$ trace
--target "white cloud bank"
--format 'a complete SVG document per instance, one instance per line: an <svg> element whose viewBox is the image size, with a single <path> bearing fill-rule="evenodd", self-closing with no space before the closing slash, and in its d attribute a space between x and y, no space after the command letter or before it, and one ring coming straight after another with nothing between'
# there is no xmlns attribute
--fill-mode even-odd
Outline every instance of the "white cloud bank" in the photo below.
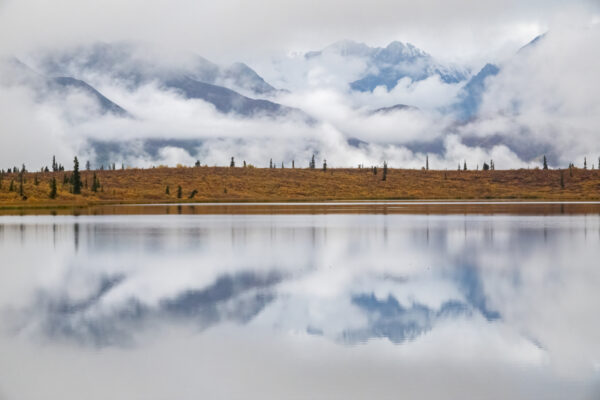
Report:
<svg viewBox="0 0 600 400"><path fill-rule="evenodd" d="M229 13L227 3L216 5L180 0L173 2L106 2L100 10L88 2L60 0L49 9L45 2L6 0L0 4L0 53L35 56L35 50L59 51L77 43L88 43L100 40L142 40L160 48L159 53L148 53L159 63L175 63L190 50L219 59L255 59L269 82L289 88L290 92L277 94L275 101L301 108L319 120L313 125L291 119L245 119L217 113L213 106L198 100L186 101L176 93L164 90L151 82L136 88L85 70L72 71L130 112L134 118L120 118L99 114L93 101L77 90L65 96L46 96L42 101L37 94L19 86L3 86L0 92L0 168L25 163L33 169L47 164L54 153L68 166L74 154L93 159L96 153L87 145L91 141L126 143L127 152L113 152L109 161L137 166L184 163L200 158L203 163L225 165L231 156L263 167L271 160L305 166L313 152L333 166L373 165L387 160L394 167L420 168L429 152L431 167L453 169L465 159L471 168L493 158L498 169L534 166L536 157L548 152L552 165L580 164L585 156L594 163L600 153L600 139L596 133L600 111L598 68L600 62L598 8L593 2L582 1L566 6L561 2L517 2L513 8L495 0L473 3L460 1L429 4L381 1L370 6L357 2L325 1L315 10L292 0L283 10L264 0L253 5L252 9ZM462 84L447 84L434 77L417 82L404 78L390 91L380 86L371 93L350 92L347 83L363 74L366 64L358 59L345 59L329 55L315 62L296 56L270 58L278 50L295 48L301 33L330 31L316 39L307 34L303 49L320 47L343 36L352 36L377 43L404 38L394 30L400 25L416 36L413 42L426 44L425 49L446 59L441 47L477 69L493 49L492 61L500 61L501 73L489 79L479 118L466 125L457 125L451 107L460 97ZM185 152L173 144L155 154L147 154L142 143L147 139L196 140ZM538 45L515 55L515 49L548 27L552 30ZM388 114L371 114L372 110L400 103L419 107ZM348 145L349 137L368 143L359 148ZM504 138L492 146L488 138L497 136ZM456 42L456 37L469 37L470 41ZM209 28L216 28L210 36L203 33Z"/></svg>

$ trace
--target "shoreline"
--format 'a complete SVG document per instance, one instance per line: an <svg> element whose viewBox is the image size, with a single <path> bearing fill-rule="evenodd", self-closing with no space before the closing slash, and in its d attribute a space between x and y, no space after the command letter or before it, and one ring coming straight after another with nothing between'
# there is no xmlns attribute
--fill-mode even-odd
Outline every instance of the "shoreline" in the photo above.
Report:
<svg viewBox="0 0 600 400"><path fill-rule="evenodd" d="M80 171L84 185L81 194L70 194L69 171L41 173L27 172L23 174L22 197L19 173L4 174L0 182L0 210L88 207L109 205L235 203L250 204L255 203L366 202L402 201L407 202L503 202L600 201L600 170L573 169L557 170L522 170L458 171L389 169L385 180L368 169L331 168L326 171L306 169L239 168L217 167L182 167L176 168L127 169L123 170ZM53 179L59 181L56 199L49 199L49 184ZM99 190L93 192L89 185L95 174L101 185Z"/></svg>

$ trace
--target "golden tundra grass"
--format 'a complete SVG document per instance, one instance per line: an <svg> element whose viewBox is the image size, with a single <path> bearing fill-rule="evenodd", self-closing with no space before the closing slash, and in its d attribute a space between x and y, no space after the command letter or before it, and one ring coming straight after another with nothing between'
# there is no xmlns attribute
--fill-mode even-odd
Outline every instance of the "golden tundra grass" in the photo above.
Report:
<svg viewBox="0 0 600 400"><path fill-rule="evenodd" d="M376 176L368 169L330 169L325 172L319 169L280 169L209 167L193 167L189 168L163 168L96 171L103 190L95 193L90 190L94 171L81 171L84 187L80 196L69 193L70 184L63 185L64 175L72 172L24 173L24 198L19 195L19 174L4 174L0 189L0 207L84 205L109 203L168 202L303 201L327 200L420 199L428 200L439 199L465 200L486 199L584 200L600 200L600 171L573 168L572 172L563 169L564 188L561 188L561 171L533 169L482 171L456 171L389 169L386 181L382 181L382 168ZM53 176L57 179L58 195L56 199L49 199L49 183ZM177 198L177 187L182 186L182 199ZM34 184L34 175L39 180L38 186ZM8 191L12 180L14 191ZM195 190L197 194L191 199L190 194ZM170 194L165 193L167 185L170 189Z"/></svg>

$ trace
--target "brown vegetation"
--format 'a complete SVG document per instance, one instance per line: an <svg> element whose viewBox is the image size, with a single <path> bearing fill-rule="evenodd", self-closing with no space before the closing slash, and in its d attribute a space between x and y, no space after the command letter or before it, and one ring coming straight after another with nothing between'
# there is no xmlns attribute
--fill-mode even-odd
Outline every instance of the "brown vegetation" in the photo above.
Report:
<svg viewBox="0 0 600 400"><path fill-rule="evenodd" d="M0 207L15 207L85 205L113 203L208 202L293 201L403 199L413 199L432 200L436 199L459 200L491 199L554 200L600 200L600 170L588 170L573 168L571 172L567 170L523 170L453 171L387 169L387 180L382 181L382 170L375 176L371 169L329 169L325 172L318 169L276 169L209 167L192 167L188 168L163 168L93 171L81 171L83 186L80 196L70 193L71 185L63 181L72 172L24 173L23 196L20 195L20 178L18 173L4 174L0 184ZM55 199L49 199L50 183L53 177L57 182L57 195ZM98 177L100 186L96 193L91 190L94 172ZM181 198L178 198L178 186L181 186ZM13 180L13 191L8 191ZM561 186L561 172L564 177ZM170 193L166 193L167 185Z"/></svg>

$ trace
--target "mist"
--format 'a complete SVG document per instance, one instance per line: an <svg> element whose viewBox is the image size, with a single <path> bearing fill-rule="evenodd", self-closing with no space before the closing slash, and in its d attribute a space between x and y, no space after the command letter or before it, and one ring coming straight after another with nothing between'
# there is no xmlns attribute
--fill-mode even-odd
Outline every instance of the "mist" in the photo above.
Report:
<svg viewBox="0 0 600 400"><path fill-rule="evenodd" d="M297 117L257 115L248 117L222 112L201 99L190 99L151 78L135 85L117 75L88 68L73 57L63 71L75 79L81 79L127 111L127 117L103 112L89 92L71 87L58 93L39 89L3 69L0 94L0 161L2 168L23 163L35 170L49 163L53 153L68 167L75 154L97 166L112 162L133 167L186 164L227 165L231 157L263 167L270 163L305 166L313 154L333 167L382 164L386 160L391 167L422 168L428 156L433 169L453 169L465 160L471 169L493 160L498 169L536 167L545 153L554 167L582 163L583 156L595 161L600 153L600 139L596 133L600 104L596 94L600 89L595 73L600 62L598 5L584 0L566 6L561 2L519 3L510 8L497 1L479 2L476 7L461 1L419 5L382 1L369 7L356 3L325 2L307 19L304 4L293 2L276 13L270 1L257 2L248 13L227 13L228 4L208 6L182 0L174 4L161 2L107 2L99 12L91 3L63 0L49 8L44 2L4 0L0 5L0 54L20 57L37 75L54 76L43 61L95 43L133 43L134 53L154 72L190 66L199 54L223 66L235 61L245 61L279 91L265 95L233 88L252 98L265 99L304 111L313 121ZM478 113L468 121L461 121L455 107L463 99L466 82L446 83L437 74L422 80L400 79L393 88L377 87L371 93L351 90L348 83L374 71L364 58L329 55L307 60L305 51L321 49L342 38L353 38L373 46L384 46L393 40L403 40L421 47L439 61L458 67L472 78L487 61L500 66L500 74L488 77ZM549 32L537 43L520 52L521 47L543 32ZM409 107L391 112L373 112L399 104ZM113 72L137 64L112 65ZM38 25L53 27L50 31L33 28ZM256 18L264 21L259 28L252 23Z"/></svg>

